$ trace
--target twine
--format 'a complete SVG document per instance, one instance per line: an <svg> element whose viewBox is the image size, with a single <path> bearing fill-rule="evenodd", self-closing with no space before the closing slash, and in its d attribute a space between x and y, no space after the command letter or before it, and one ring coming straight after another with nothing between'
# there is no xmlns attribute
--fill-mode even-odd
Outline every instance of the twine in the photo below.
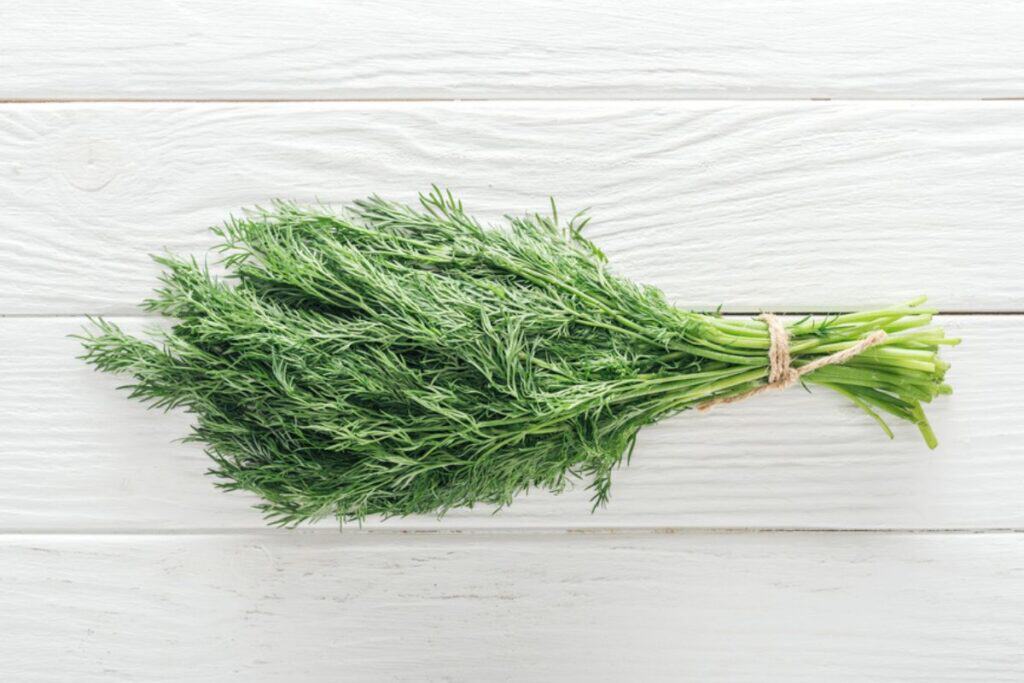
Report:
<svg viewBox="0 0 1024 683"><path fill-rule="evenodd" d="M844 363L867 349L884 341L888 337L882 329L873 332L848 348L814 360L797 368L792 366L789 345L789 336L783 324L774 314L763 313L758 317L768 325L770 344L768 354L770 370L767 383L736 395L711 399L697 406L700 411L706 411L717 405L734 403L742 401L767 391L786 389L797 383L802 376L826 366Z"/></svg>

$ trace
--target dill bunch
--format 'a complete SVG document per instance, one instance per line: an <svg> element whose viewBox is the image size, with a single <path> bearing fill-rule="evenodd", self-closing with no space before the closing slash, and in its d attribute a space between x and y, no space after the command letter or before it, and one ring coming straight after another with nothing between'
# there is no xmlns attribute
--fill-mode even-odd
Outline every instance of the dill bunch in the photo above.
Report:
<svg viewBox="0 0 1024 683"><path fill-rule="evenodd" d="M595 507L608 500L613 469L630 456L639 428L717 397L736 395L767 382L769 335L763 322L681 310L669 304L661 291L612 275L603 253L580 233L588 221L581 214L562 222L556 213L509 218L502 228L485 227L468 215L453 195L434 188L415 209L373 196L340 210L283 202L249 212L216 229L225 276L216 276L194 259L161 256L162 285L143 307L176 320L173 326L141 340L100 319L83 335L84 359L101 370L131 376L130 396L167 409L183 407L197 416L191 439L206 444L219 487L256 492L269 523L290 525L334 515L341 521L445 511L482 504L502 507L531 487L560 492L578 478L589 482ZM915 423L930 447L937 443L920 404L949 391L938 347L957 342L929 323L934 312L915 302L885 309L795 321L787 326L795 367L848 347L876 329L890 336L844 364L825 367L805 376L804 382L838 391L889 430L882 413Z"/></svg>

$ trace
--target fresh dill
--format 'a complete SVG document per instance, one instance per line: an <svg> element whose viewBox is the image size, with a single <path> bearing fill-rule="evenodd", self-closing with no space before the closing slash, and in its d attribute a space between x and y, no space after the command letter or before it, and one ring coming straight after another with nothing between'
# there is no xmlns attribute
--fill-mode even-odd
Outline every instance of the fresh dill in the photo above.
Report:
<svg viewBox="0 0 1024 683"><path fill-rule="evenodd" d="M83 338L86 360L102 370L132 376L131 396L161 408L183 407L197 416L191 439L206 444L220 487L255 492L270 523L290 525L332 516L342 520L429 513L476 505L505 506L529 488L562 491L578 478L588 482L596 506L608 501L613 470L631 453L639 428L713 398L738 394L767 381L769 337L763 322L681 310L669 304L661 291L613 275L602 252L581 234L587 218L559 219L557 214L510 217L503 227L484 227L449 193L434 188L415 209L372 196L341 210L283 202L247 213L216 230L225 276L215 276L199 261L162 255L162 285L144 307L176 321L147 341L128 334L110 322L97 319ZM931 447L936 441L920 405L951 389L942 381L947 365L936 354L941 345L957 343L929 324L933 313L916 302L892 308L796 321L788 326L796 366L850 346L873 330L884 329L890 338L846 363L809 373L803 381L838 391L877 420L891 436L882 413L915 423Z"/></svg>

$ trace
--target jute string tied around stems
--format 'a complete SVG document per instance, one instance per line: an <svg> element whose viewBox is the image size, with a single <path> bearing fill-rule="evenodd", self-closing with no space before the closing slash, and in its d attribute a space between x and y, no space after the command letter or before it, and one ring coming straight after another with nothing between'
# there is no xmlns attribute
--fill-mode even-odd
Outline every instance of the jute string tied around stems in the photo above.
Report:
<svg viewBox="0 0 1024 683"><path fill-rule="evenodd" d="M717 405L736 403L770 390L785 389L797 383L802 376L829 365L842 364L869 348L882 342L888 337L882 329L873 332L848 348L814 360L797 368L792 366L789 345L789 336L783 324L774 314L763 313L758 317L768 325L770 344L768 353L770 370L767 383L733 396L715 398L700 404L697 408L704 412Z"/></svg>

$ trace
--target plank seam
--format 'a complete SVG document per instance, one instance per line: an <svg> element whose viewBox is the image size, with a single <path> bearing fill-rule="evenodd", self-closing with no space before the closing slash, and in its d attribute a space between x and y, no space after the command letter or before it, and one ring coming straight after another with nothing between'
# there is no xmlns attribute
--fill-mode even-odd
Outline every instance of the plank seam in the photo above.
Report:
<svg viewBox="0 0 1024 683"><path fill-rule="evenodd" d="M115 311L98 313L0 313L0 319L20 320L71 319L80 319L84 322L93 317L116 318L134 320L163 320L167 317L155 314L135 313L120 313ZM976 310L951 310L938 310L937 316L990 316L1015 317L1024 316L1024 310L1000 310L996 311ZM795 311L774 309L772 313L782 316L815 316L852 313L857 311L843 310ZM723 317L757 317L762 311L729 311L722 311Z"/></svg>
<svg viewBox="0 0 1024 683"><path fill-rule="evenodd" d="M813 96L799 97L695 97L554 97L550 98L534 97L518 97L381 98L251 98L241 99L219 98L59 98L46 99L32 98L0 98L0 105L69 104L234 104L368 104L407 103L421 104L442 103L599 103L603 102L652 103L684 102L689 103L807 103L814 102L843 103L888 103L911 102L956 103L1000 102L1024 103L1024 96L976 97L817 97Z"/></svg>
<svg viewBox="0 0 1024 683"><path fill-rule="evenodd" d="M458 529L372 528L336 528L316 527L287 530L264 527L156 529L115 529L111 530L63 529L0 530L0 540L6 538L40 536L52 537L57 536L241 536L266 535L281 536L298 535L380 536L498 536L543 535L588 536L643 535L694 535L785 534L816 535L823 534L959 536L1024 534L1024 527L942 528L798 527L550 527L525 527L500 528L468 527Z"/></svg>

